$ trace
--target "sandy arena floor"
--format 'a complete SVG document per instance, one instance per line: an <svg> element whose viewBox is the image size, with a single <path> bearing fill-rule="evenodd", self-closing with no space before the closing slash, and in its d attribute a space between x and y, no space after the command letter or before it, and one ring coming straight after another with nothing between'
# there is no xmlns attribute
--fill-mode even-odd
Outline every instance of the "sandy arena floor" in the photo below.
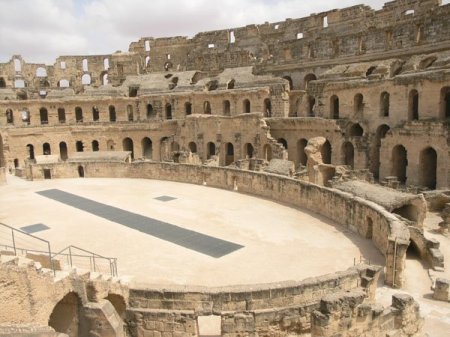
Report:
<svg viewBox="0 0 450 337"><path fill-rule="evenodd" d="M275 282L286 280L297 280L347 269L361 256L379 264L385 263L383 257L370 242L322 217L307 212L239 193L201 186L160 181L135 179L80 179L50 180L31 182L8 176L8 184L0 187L0 221L16 228L39 223L51 228L34 234L51 242L54 253L70 245L78 246L105 256L117 257L119 275L134 275L136 283L167 284L185 284L215 286ZM242 245L243 248L217 259L173 244L44 197L34 193L49 189L57 189L215 237ZM171 201L163 202L153 198L167 196L177 198Z"/></svg>

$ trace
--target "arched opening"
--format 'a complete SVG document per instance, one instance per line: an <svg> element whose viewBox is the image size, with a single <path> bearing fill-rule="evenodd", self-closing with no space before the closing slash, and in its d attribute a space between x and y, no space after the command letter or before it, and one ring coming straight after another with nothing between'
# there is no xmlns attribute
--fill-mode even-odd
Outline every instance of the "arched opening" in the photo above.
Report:
<svg viewBox="0 0 450 337"><path fill-rule="evenodd" d="M7 109L6 112L6 120L7 124L12 124L14 123L14 119L13 112L11 109Z"/></svg>
<svg viewBox="0 0 450 337"><path fill-rule="evenodd" d="M78 174L80 178L84 178L85 174L84 171L84 167L80 165L79 167L78 165Z"/></svg>
<svg viewBox="0 0 450 337"><path fill-rule="evenodd" d="M230 80L227 84L227 89L230 90L235 88L235 80L234 79Z"/></svg>
<svg viewBox="0 0 450 337"><path fill-rule="evenodd" d="M147 119L152 119L156 117L156 112L153 107L152 104L147 104Z"/></svg>
<svg viewBox="0 0 450 337"><path fill-rule="evenodd" d="M316 75L311 73L312 74L307 74L304 79L304 89L307 90L309 85L309 81L310 82L314 80L318 80L317 79Z"/></svg>
<svg viewBox="0 0 450 337"><path fill-rule="evenodd" d="M127 119L128 121L132 121L134 120L133 107L132 105L128 105L127 108Z"/></svg>
<svg viewBox="0 0 450 337"><path fill-rule="evenodd" d="M33 160L35 159L34 146L31 144L29 144L25 147L27 147L28 159Z"/></svg>
<svg viewBox="0 0 450 337"><path fill-rule="evenodd" d="M321 149L322 160L324 164L331 164L332 150L331 143L327 140L326 140Z"/></svg>
<svg viewBox="0 0 450 337"><path fill-rule="evenodd" d="M143 138L141 142L142 148L142 157L146 159L152 159L153 155L153 153L152 142L150 138L146 137L144 138Z"/></svg>
<svg viewBox="0 0 450 337"><path fill-rule="evenodd" d="M216 155L216 147L214 143L212 142L208 142L207 145L207 159L211 159L211 157Z"/></svg>
<svg viewBox="0 0 450 337"><path fill-rule="evenodd" d="M428 188L432 190L436 189L437 167L437 152L431 147L424 149L420 154L419 164L420 170L419 181L420 185Z"/></svg>
<svg viewBox="0 0 450 337"><path fill-rule="evenodd" d="M211 114L211 106L209 101L205 101L203 105L204 114Z"/></svg>
<svg viewBox="0 0 450 337"><path fill-rule="evenodd" d="M112 105L110 105L109 108L109 118L110 122L116 122L116 111L114 106Z"/></svg>
<svg viewBox="0 0 450 337"><path fill-rule="evenodd" d="M271 100L268 98L267 97L264 101L264 109L265 117L271 117L272 115L272 107Z"/></svg>
<svg viewBox="0 0 450 337"><path fill-rule="evenodd" d="M417 90L411 90L409 95L408 114L408 118L410 121L413 120L418 120L419 118L419 95Z"/></svg>
<svg viewBox="0 0 450 337"><path fill-rule="evenodd" d="M25 110L21 111L21 117L22 121L28 125L29 125L31 121L30 116L30 112L28 110Z"/></svg>
<svg viewBox="0 0 450 337"><path fill-rule="evenodd" d="M354 166L354 147L352 143L350 142L345 142L342 146L342 159L343 165L350 166L353 170Z"/></svg>
<svg viewBox="0 0 450 337"><path fill-rule="evenodd" d="M305 166L307 165L307 155L305 151L306 146L308 141L305 139L300 139L297 143L298 162L300 165Z"/></svg>
<svg viewBox="0 0 450 337"><path fill-rule="evenodd" d="M392 176L396 176L400 183L405 184L407 179L406 175L408 162L407 159L407 152L404 146L400 145L398 145L393 148L392 153L392 160L391 158L392 165L391 174Z"/></svg>
<svg viewBox="0 0 450 337"><path fill-rule="evenodd" d="M264 159L267 161L270 161L272 158L272 149L270 145L271 144L265 144L263 148L264 155Z"/></svg>
<svg viewBox="0 0 450 337"><path fill-rule="evenodd" d="M250 113L251 111L251 104L249 100L247 99L246 98L243 102L243 112L246 113Z"/></svg>
<svg viewBox="0 0 450 337"><path fill-rule="evenodd" d="M70 87L70 83L69 81L65 79L61 79L58 83L58 87L62 88L66 88Z"/></svg>
<svg viewBox="0 0 450 337"><path fill-rule="evenodd" d="M98 152L99 150L99 142L97 140L93 140L92 143L92 151L94 152Z"/></svg>
<svg viewBox="0 0 450 337"><path fill-rule="evenodd" d="M108 295L105 299L109 301L112 305L116 311L118 315L122 318L122 321L125 317L126 307L126 303L124 299L121 295L112 294L108 294Z"/></svg>
<svg viewBox="0 0 450 337"><path fill-rule="evenodd" d="M441 89L441 114L442 118L446 118L444 119L450 118L450 87L445 87Z"/></svg>
<svg viewBox="0 0 450 337"><path fill-rule="evenodd" d="M197 146L195 142L190 142L188 145L189 149L191 153L197 153Z"/></svg>
<svg viewBox="0 0 450 337"><path fill-rule="evenodd" d="M284 149L288 150L286 149L288 149L288 145L287 141L283 138L280 138L276 141L280 144L283 145Z"/></svg>
<svg viewBox="0 0 450 337"><path fill-rule="evenodd" d="M191 115L192 113L192 104L190 102L186 102L185 105L185 114L187 115Z"/></svg>
<svg viewBox="0 0 450 337"><path fill-rule="evenodd" d="M230 116L231 114L231 104L229 100L224 100L223 103L223 115L226 116Z"/></svg>
<svg viewBox="0 0 450 337"><path fill-rule="evenodd" d="M3 77L0 77L0 88L4 88L6 87L6 83Z"/></svg>
<svg viewBox="0 0 450 337"><path fill-rule="evenodd" d="M43 125L48 124L48 112L46 108L41 108L40 111L40 123Z"/></svg>
<svg viewBox="0 0 450 337"><path fill-rule="evenodd" d="M76 151L79 152L83 152L84 150L84 146L82 141L77 141L76 144Z"/></svg>
<svg viewBox="0 0 450 337"><path fill-rule="evenodd" d="M349 136L352 137L362 137L364 133L364 131L362 127L361 127L359 123L356 123L351 126L349 130Z"/></svg>
<svg viewBox="0 0 450 337"><path fill-rule="evenodd" d="M67 144L64 142L60 142L59 145L60 158L64 161L68 159L68 153Z"/></svg>
<svg viewBox="0 0 450 337"><path fill-rule="evenodd" d="M225 146L226 153L225 160L225 165L227 166L234 162L234 147L232 143L227 143Z"/></svg>
<svg viewBox="0 0 450 337"><path fill-rule="evenodd" d="M76 107L75 110L75 118L77 123L79 123L83 122L83 113L81 107Z"/></svg>
<svg viewBox="0 0 450 337"><path fill-rule="evenodd" d="M252 144L250 143L246 143L244 146L244 152L247 159L250 159L254 157L254 148Z"/></svg>
<svg viewBox="0 0 450 337"><path fill-rule="evenodd" d="M109 82L108 73L106 72L104 72L101 77L102 85L107 85Z"/></svg>
<svg viewBox="0 0 450 337"><path fill-rule="evenodd" d="M66 118L65 109L63 108L58 108L58 119L59 123L64 123L66 122Z"/></svg>
<svg viewBox="0 0 450 337"><path fill-rule="evenodd" d="M109 59L108 58L104 58L103 62L104 68L104 70L108 70L110 67L109 63Z"/></svg>
<svg viewBox="0 0 450 337"><path fill-rule="evenodd" d="M19 161L16 157L16 159L14 159L14 168L19 168Z"/></svg>
<svg viewBox="0 0 450 337"><path fill-rule="evenodd" d="M80 323L82 320L82 306L81 301L77 294L73 292L71 292L66 295L57 303L52 312L49 319L48 324L51 327L57 332L66 334L70 337L79 337ZM80 177L83 172L80 172L80 168L83 169L83 167L79 165L78 169Z"/></svg>
<svg viewBox="0 0 450 337"><path fill-rule="evenodd" d="M316 104L315 98L309 95L307 97L307 116L310 117L314 117L314 112L315 102Z"/></svg>
<svg viewBox="0 0 450 337"><path fill-rule="evenodd" d="M339 99L336 95L332 95L330 99L330 118L335 119L339 119Z"/></svg>
<svg viewBox="0 0 450 337"><path fill-rule="evenodd" d="M284 76L283 79L287 80L289 84L289 90L293 90L294 89L293 82L292 78L289 76Z"/></svg>
<svg viewBox="0 0 450 337"><path fill-rule="evenodd" d="M386 92L383 92L380 97L380 116L383 117L389 117L390 109L390 94Z"/></svg>
<svg viewBox="0 0 450 337"><path fill-rule="evenodd" d="M51 155L51 148L49 143L44 143L43 146L43 155Z"/></svg>
<svg viewBox="0 0 450 337"><path fill-rule="evenodd" d="M373 174L375 179L379 179L380 163L380 158L381 140L385 138L387 133L390 129L388 125L384 124L378 127L375 135L375 139L374 150L373 159L371 165L371 171Z"/></svg>
<svg viewBox="0 0 450 337"><path fill-rule="evenodd" d="M91 76L88 74L84 74L81 79L82 85L90 85L91 83Z"/></svg>
<svg viewBox="0 0 450 337"><path fill-rule="evenodd" d="M133 140L131 138L127 137L128 138L123 139L122 146L123 144L123 151L130 151L131 153L131 158L134 159L134 149Z"/></svg>
<svg viewBox="0 0 450 337"><path fill-rule="evenodd" d="M88 71L88 61L87 59L83 59L82 62L82 67L83 71L86 71L84 72Z"/></svg>
<svg viewBox="0 0 450 337"><path fill-rule="evenodd" d="M99 110L97 106L94 106L92 109L92 115L93 121L99 121L100 117L100 115Z"/></svg>
<svg viewBox="0 0 450 337"><path fill-rule="evenodd" d="M166 118L167 120L171 120L172 118L172 106L169 102L167 105L166 103L165 112Z"/></svg>
<svg viewBox="0 0 450 337"><path fill-rule="evenodd" d="M364 104L363 99L364 99L362 94L359 93L354 96L354 112L355 116L362 117L364 108Z"/></svg>

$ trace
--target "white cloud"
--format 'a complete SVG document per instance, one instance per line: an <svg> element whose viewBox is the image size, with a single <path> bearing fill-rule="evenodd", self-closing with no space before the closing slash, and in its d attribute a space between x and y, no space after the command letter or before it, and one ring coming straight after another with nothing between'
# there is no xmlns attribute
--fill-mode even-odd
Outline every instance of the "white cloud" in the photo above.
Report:
<svg viewBox="0 0 450 337"><path fill-rule="evenodd" d="M360 3L365 0L351 0L331 1L317 0L313 2L294 0L231 0L223 1L199 0L66 0L0 0L0 46L0 63L9 60L13 54L20 54L29 62L42 62L53 63L56 57L63 55L108 54L118 50L127 50L130 42L135 41L144 36L162 37L166 36L191 36L203 31L237 27L253 24L281 21L287 18L298 18L322 11L350 6ZM385 1L374 0L364 2L378 10Z"/></svg>

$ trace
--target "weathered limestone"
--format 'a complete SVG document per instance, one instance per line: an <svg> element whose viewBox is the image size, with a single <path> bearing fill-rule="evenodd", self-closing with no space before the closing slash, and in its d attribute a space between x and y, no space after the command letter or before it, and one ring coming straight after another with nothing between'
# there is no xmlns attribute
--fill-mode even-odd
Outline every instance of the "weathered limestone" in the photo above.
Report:
<svg viewBox="0 0 450 337"><path fill-rule="evenodd" d="M441 301L450 301L450 281L442 278L437 278L435 282L433 297L435 299Z"/></svg>

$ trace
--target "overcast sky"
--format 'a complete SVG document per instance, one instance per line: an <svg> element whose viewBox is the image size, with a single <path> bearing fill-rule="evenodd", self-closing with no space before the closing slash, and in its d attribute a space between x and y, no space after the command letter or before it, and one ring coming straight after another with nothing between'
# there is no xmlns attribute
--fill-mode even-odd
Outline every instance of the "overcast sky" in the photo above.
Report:
<svg viewBox="0 0 450 337"><path fill-rule="evenodd" d="M202 31L230 28L263 23L281 21L287 18L297 18L308 16L313 13L365 3L375 9L380 9L386 0L222 0L69 0L0 0L0 62L7 62L12 55L19 54L28 62L53 64L56 57L62 55L109 54L118 50L127 51L129 43L145 36L161 37L172 36L192 36Z"/></svg>

